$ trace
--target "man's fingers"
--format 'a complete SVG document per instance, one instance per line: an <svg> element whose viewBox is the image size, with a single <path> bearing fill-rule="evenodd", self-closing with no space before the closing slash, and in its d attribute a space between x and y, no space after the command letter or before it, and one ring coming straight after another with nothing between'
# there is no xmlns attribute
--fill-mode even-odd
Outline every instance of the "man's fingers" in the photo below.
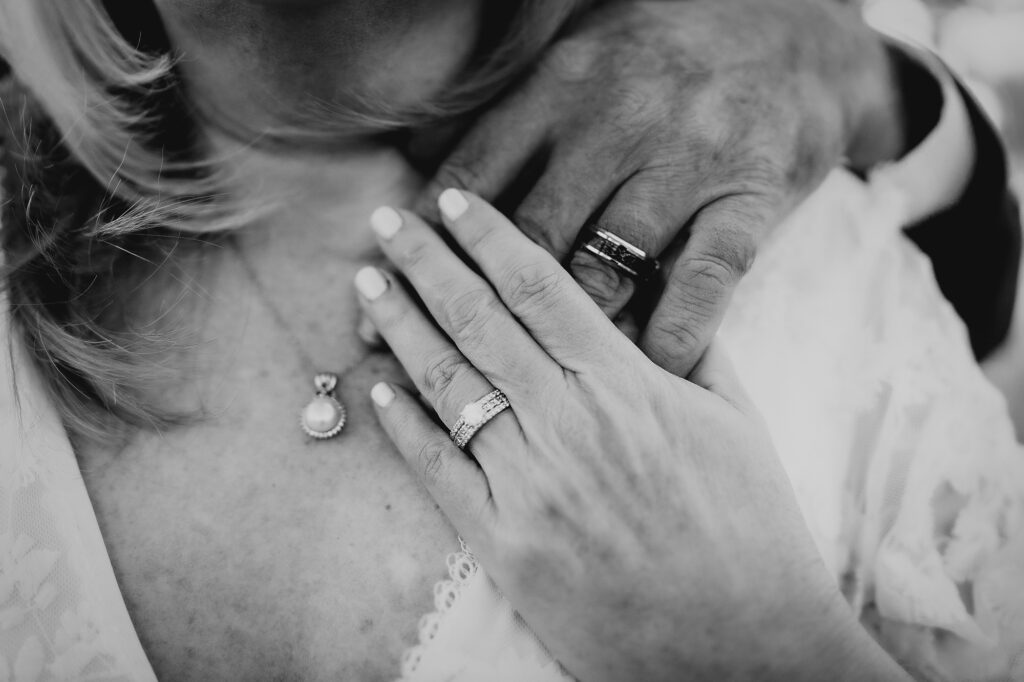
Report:
<svg viewBox="0 0 1024 682"><path fill-rule="evenodd" d="M641 339L641 346L651 359L668 371L679 376L688 376L711 341L720 323L735 287L752 265L757 250L757 238L774 212L766 200L759 196L737 195L720 200L702 209L693 224L690 239L672 268L664 292Z"/></svg>
<svg viewBox="0 0 1024 682"><path fill-rule="evenodd" d="M674 182L661 180L652 173L639 173L618 189L609 204L594 222L594 226L618 237L645 252L649 257L656 258L672 243L695 209L690 203L688 194L679 191ZM622 310L636 291L637 279L582 247L571 257L570 270L583 289L594 299L606 314L613 317Z"/></svg>
<svg viewBox="0 0 1024 682"><path fill-rule="evenodd" d="M431 222L438 222L437 200L442 191L451 187L466 190L493 202L514 182L540 148L547 129L547 120L541 107L529 99L532 91L527 89L511 95L482 116L456 145L415 200L411 210Z"/></svg>
<svg viewBox="0 0 1024 682"><path fill-rule="evenodd" d="M431 419L419 402L400 387L380 382L372 388L371 395L379 420L385 432L462 536L475 545L489 526L493 508L489 484L484 472L469 456L454 445L447 434Z"/></svg>
<svg viewBox="0 0 1024 682"><path fill-rule="evenodd" d="M586 137L576 140L571 137L553 151L543 172L512 214L515 225L557 259L562 262L569 254L587 220L594 215L619 184L631 171L620 156L613 153L614 147L601 138Z"/></svg>

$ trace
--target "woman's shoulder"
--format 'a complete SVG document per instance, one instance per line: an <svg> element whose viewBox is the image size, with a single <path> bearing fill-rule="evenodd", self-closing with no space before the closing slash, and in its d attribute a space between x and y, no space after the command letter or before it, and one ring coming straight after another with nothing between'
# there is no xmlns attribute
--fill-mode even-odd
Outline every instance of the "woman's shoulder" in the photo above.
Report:
<svg viewBox="0 0 1024 682"><path fill-rule="evenodd" d="M5 296L0 295L0 495L7 511L0 519L0 600L0 675L4 680L13 666L19 679L82 679L88 669L110 680L154 680L152 672L128 617L76 459L59 417L21 343L12 332Z"/></svg>

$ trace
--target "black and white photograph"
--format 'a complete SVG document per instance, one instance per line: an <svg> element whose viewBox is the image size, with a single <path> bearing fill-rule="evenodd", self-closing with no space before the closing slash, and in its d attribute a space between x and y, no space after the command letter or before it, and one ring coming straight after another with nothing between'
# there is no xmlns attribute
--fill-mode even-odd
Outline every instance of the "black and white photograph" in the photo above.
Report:
<svg viewBox="0 0 1024 682"><path fill-rule="evenodd" d="M0 682L1024 682L1024 294L1021 197L1024 192L1024 0L0 0Z"/></svg>

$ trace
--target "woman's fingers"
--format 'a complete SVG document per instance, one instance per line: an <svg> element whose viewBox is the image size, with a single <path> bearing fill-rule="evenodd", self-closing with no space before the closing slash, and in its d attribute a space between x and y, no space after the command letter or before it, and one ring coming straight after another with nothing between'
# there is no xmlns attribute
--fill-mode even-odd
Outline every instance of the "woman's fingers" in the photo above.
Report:
<svg viewBox="0 0 1024 682"><path fill-rule="evenodd" d="M356 330L359 337L369 348L378 348L383 345L383 341L372 320L365 312L362 312Z"/></svg>
<svg viewBox="0 0 1024 682"><path fill-rule="evenodd" d="M459 352L495 386L506 392L510 398L529 399L557 376L561 376L561 370L502 304L486 281L472 271L451 249L434 230L413 214L385 207L373 212L371 223L389 260L402 272L421 299L433 318L453 342L452 351ZM374 320L378 330L397 354L393 341L394 329L385 330L379 317L375 315ZM398 342L420 343L415 331L413 337ZM402 325L403 321L390 319L385 324ZM410 310L411 301L404 308Z"/></svg>
<svg viewBox="0 0 1024 682"><path fill-rule="evenodd" d="M426 317L398 283L375 267L365 267L355 276L362 306L420 392L430 403L446 426L450 428L468 403L475 401L492 391L493 386ZM498 415L488 426L486 436L501 441L516 442L519 432L511 413Z"/></svg>
<svg viewBox="0 0 1024 682"><path fill-rule="evenodd" d="M632 347L562 266L541 247L525 236L497 210L476 196L450 188L441 194L439 204L443 220L451 233L492 284L503 302L551 357L566 369L576 369L581 360L593 360L596 352L606 358L610 344Z"/></svg>
<svg viewBox="0 0 1024 682"><path fill-rule="evenodd" d="M489 524L493 509L489 484L486 475L469 457L452 443L447 434L434 423L416 400L400 387L379 383L372 388L371 395L379 419L386 433L448 517L463 536L473 544Z"/></svg>

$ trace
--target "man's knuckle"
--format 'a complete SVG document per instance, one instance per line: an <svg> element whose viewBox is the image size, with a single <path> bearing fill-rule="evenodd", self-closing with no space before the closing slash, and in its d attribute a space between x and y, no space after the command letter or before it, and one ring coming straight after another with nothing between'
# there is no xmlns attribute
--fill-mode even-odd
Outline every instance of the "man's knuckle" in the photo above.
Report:
<svg viewBox="0 0 1024 682"><path fill-rule="evenodd" d="M579 252L573 259L571 266L571 271L574 278L593 300L603 309L619 305L623 298L628 298L633 288L630 281L624 277L610 265L600 260L588 252Z"/></svg>
<svg viewBox="0 0 1024 682"><path fill-rule="evenodd" d="M739 151L725 159L729 163L724 163L719 167L718 176L723 190L737 196L759 197L774 201L781 191L788 186L787 171L778 160L765 155L762 151ZM748 211L749 207L737 207L737 211L755 213L759 211Z"/></svg>
<svg viewBox="0 0 1024 682"><path fill-rule="evenodd" d="M595 64L600 53L600 46L593 41L579 38L567 38L553 46L549 51L543 63L545 68L559 81L568 82L576 82L589 79L593 74Z"/></svg>
<svg viewBox="0 0 1024 682"><path fill-rule="evenodd" d="M665 308L669 314L660 322L665 325L678 325L691 330L699 321L711 319L715 317L726 296L727 288L722 285L721 274L707 274L723 272L720 265L708 266L699 263L697 269L678 276L678 280L665 295Z"/></svg>
<svg viewBox="0 0 1024 682"><path fill-rule="evenodd" d="M750 266L745 257L738 252L727 249L719 249L714 252L692 256L686 259L685 266L687 283L701 291L706 291L712 294L719 291L732 289L741 276L746 273Z"/></svg>
<svg viewBox="0 0 1024 682"><path fill-rule="evenodd" d="M757 253L757 242L750 230L741 227L733 229L720 230L716 237L712 252L707 256L719 261L732 271L735 279L741 278L751 269L755 261ZM743 219L742 224L750 224L749 219Z"/></svg>
<svg viewBox="0 0 1024 682"><path fill-rule="evenodd" d="M687 354L701 347L703 342L701 331L703 324L702 316L698 315L678 314L670 314L651 321L651 337L654 342L673 355Z"/></svg>
<svg viewBox="0 0 1024 682"><path fill-rule="evenodd" d="M450 158L439 168L435 175L434 182L435 186L443 189L454 188L478 192L483 187L485 178L483 172L478 163L464 156Z"/></svg>
<svg viewBox="0 0 1024 682"><path fill-rule="evenodd" d="M663 90L657 81L641 79L634 79L616 88L615 93L612 122L618 130L631 138L642 138L638 128L644 121L663 121L665 111Z"/></svg>

